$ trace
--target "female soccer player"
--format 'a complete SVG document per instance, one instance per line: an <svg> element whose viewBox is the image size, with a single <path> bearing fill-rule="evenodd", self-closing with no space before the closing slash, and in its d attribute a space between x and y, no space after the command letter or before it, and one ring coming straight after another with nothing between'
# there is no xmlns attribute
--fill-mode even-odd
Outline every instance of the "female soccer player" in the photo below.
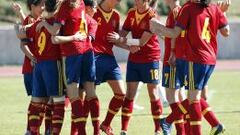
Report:
<svg viewBox="0 0 240 135"><path fill-rule="evenodd" d="M94 56L93 52L92 47L87 44L88 40L87 33L88 32L86 19L85 12L85 8L83 0L66 0L62 5L56 18L56 22L52 30L53 34L57 34L61 30L62 36L66 36L73 35L79 31L83 38L79 41L74 41L65 43L61 45L62 55L64 58L64 62L63 62L65 69L67 88L67 94L70 99L72 108L72 121L77 126L71 126L77 128L81 134L85 135L85 127L86 119L84 113L83 104L79 96L78 84L82 86L86 91L86 99L88 103L91 115L93 121L94 131L94 135L99 135L99 102L96 94L94 85L95 79L95 67ZM72 128L71 132L74 132L75 128Z"/></svg>
<svg viewBox="0 0 240 135"><path fill-rule="evenodd" d="M22 65L22 72L24 77L24 81L26 92L27 90L27 95L30 96L32 95L33 84L32 80L33 74L32 75L33 70L33 67L36 62L36 59L34 55L34 50L35 50L32 44L32 42L25 44L22 41L21 44L21 49L25 55L23 67ZM14 11L18 16L21 20L22 24L25 25L31 24L39 20L44 10L44 1L42 0L28 0L27 2L27 6L30 11L30 14L26 17L22 10L20 5L17 3L13 3L12 7ZM36 97L32 97L31 101L28 107L28 113L30 111L34 104L37 99L34 98ZM30 113L29 113L28 114L27 125L27 129L26 134L29 134L30 131L29 122ZM42 112L44 112L44 106L42 109Z"/></svg>
<svg viewBox="0 0 240 135"><path fill-rule="evenodd" d="M60 59L61 58L60 53L60 46L54 46L51 41L51 34L44 28L40 29L37 33L37 27L40 22L39 20L26 30L26 36L33 41L33 45L35 49L35 53L37 60L33 73L33 97L39 98L33 106L30 111L30 130L31 134L35 135L39 135L40 127L39 116L41 112L42 106L45 106L43 102L48 103L48 97L51 97L53 100L53 115L51 123L51 130L49 134L59 135L61 131L62 126L64 117L64 103L63 88L62 75ZM57 4L55 0L47 0L45 2L47 14L45 21L50 24L53 24L55 20L54 14L57 8Z"/></svg>
<svg viewBox="0 0 240 135"><path fill-rule="evenodd" d="M181 78L178 78L178 71L176 71L180 69L176 66L175 62L169 61L170 57L174 57L172 55L176 52L180 53L184 53L184 50L179 50L181 51L175 49L175 45L178 40L179 43L178 39L165 37L165 51L163 63L162 82L162 86L166 88L166 92L168 103L169 103L172 110L173 112L175 106L180 104L181 100L179 99L179 95L183 93L179 91L181 90L181 89L184 85L184 76L182 81ZM175 20L178 14L177 10L180 10L180 1L178 0L165 0L165 3L170 7L170 11L168 15L168 17L166 21L166 27L170 28L174 28L175 24ZM184 115L180 115L180 116L175 118L175 128L176 126L177 135L185 135L184 121L183 119ZM185 66L181 64L180 64L179 66ZM179 68L185 70L184 69L184 67ZM183 46L180 47L183 48ZM165 133L163 134L168 134L166 133Z"/></svg>
<svg viewBox="0 0 240 135"><path fill-rule="evenodd" d="M188 39L187 54L187 58L189 61L188 70L188 76L187 80L189 88L188 96L189 104L190 126L191 132L195 135L201 135L201 106L200 102L201 96L201 91L207 83L210 77L216 63L217 42L216 41L217 31L220 30L220 33L224 36L228 36L230 30L227 21L226 17L217 5L210 3L210 0L204 0L196 1L196 0L190 2L181 9L175 28L167 28L155 20L151 20L151 29L159 30L160 33L166 36L171 38L175 38L180 35L182 30L187 30L186 38ZM176 117L182 114L181 107L176 107L174 112L173 112ZM220 128L215 128L216 131L212 131L213 134L219 134L223 130ZM227 0L224 7L228 7L230 3L230 0ZM168 123L165 124L168 125Z"/></svg>
<svg viewBox="0 0 240 135"><path fill-rule="evenodd" d="M127 79L127 92L122 109L122 130L121 135L127 134L128 127L130 118L132 114L133 108L133 101L140 81L147 83L147 87L150 99L151 105L151 110L153 117L155 127L154 131L156 135L160 134L160 126L159 122L162 112L162 108L158 92L159 72L160 49L158 40L157 35L150 32L149 25L149 21L155 16L155 12L149 5L152 0L135 0L136 8L130 9L126 19L123 26L123 30L120 35L121 37L115 32L109 33L108 40L111 42L122 45L122 47L125 43L131 52L128 59L126 81ZM133 39L127 38L126 39L126 35L131 31Z"/></svg>
<svg viewBox="0 0 240 135"><path fill-rule="evenodd" d="M109 104L109 106L107 114L105 118L100 127L102 131L106 133L108 135L113 135L113 132L111 126L110 126L113 118L118 112L122 106L125 95L124 85L119 65L117 63L112 50L113 46L113 44L108 42L107 38L107 34L114 31L114 32L118 32L119 30L120 20L120 16L118 12L114 9L116 6L121 1L117 0L101 0L96 12L93 17L96 20L98 24L98 28L96 34L96 38L93 44L95 56L96 68L96 85L100 85L102 83L107 82L110 86L112 89L114 95Z"/></svg>

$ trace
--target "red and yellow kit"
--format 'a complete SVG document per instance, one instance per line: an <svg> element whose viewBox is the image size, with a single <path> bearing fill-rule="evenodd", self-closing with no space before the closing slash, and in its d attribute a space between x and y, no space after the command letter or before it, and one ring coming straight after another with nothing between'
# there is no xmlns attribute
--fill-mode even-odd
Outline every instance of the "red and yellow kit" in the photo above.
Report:
<svg viewBox="0 0 240 135"><path fill-rule="evenodd" d="M31 60L26 56L25 55L24 62L22 68L22 73L24 74L28 73L32 73L33 69L32 65L31 64ZM23 25L27 25L33 23L34 23L38 20L36 20L30 15L28 15L25 19L23 23ZM28 46L30 51L32 52L30 53L34 53L34 45L33 47L32 42L28 42L26 45Z"/></svg>
<svg viewBox="0 0 240 135"><path fill-rule="evenodd" d="M97 21L98 25L98 28L96 34L96 38L94 42L93 41L94 52L97 54L106 54L113 55L113 50L112 52L113 44L108 42L107 39L107 37L108 33L115 32L113 31L118 32L119 30L120 20L120 16L118 12L115 10L114 9L110 12L105 11L99 6L96 13L95 13L93 18Z"/></svg>
<svg viewBox="0 0 240 135"><path fill-rule="evenodd" d="M217 38L216 40L218 28L219 29L225 27L228 23L226 18L222 12L217 5L211 4L207 7L205 8L201 7L201 5L197 3L189 3L183 7L177 19L177 23L176 25L180 27L184 30L187 30L187 34L186 37L189 43L189 44L186 49L187 49L187 59L195 63L214 65L216 64L217 48Z"/></svg>
<svg viewBox="0 0 240 135"><path fill-rule="evenodd" d="M39 22L36 22L35 24L28 29L26 33L27 33L27 37L33 42L35 50L34 54L37 59L38 62L46 60L57 60L61 58L60 52L60 48L59 45L56 45L52 44L51 39L51 34L46 30L48 29L42 28L40 32L36 32L36 27ZM45 20L48 22L51 26L55 22L55 18L50 18Z"/></svg>
<svg viewBox="0 0 240 135"><path fill-rule="evenodd" d="M123 26L123 30L125 30L131 32L134 39L140 39L142 36L144 32L150 32L149 21L155 16L155 12L150 8L144 12L143 13L139 13L137 10L137 9L134 8L129 10L128 14ZM158 39L157 35L154 34L151 38L138 52L133 54L131 53L129 56L129 61L136 63L146 63L150 62L159 61L160 59L160 48Z"/></svg>
<svg viewBox="0 0 240 135"><path fill-rule="evenodd" d="M87 35L88 31L86 18L85 11L85 6L83 0L80 0L80 6L76 8L74 8L70 7L70 1L68 0L64 2L63 2L61 7L57 15L56 16L56 22L61 24L62 26L62 36L68 36L73 35L78 32L80 31L82 33ZM88 51L91 47L86 44L86 41L75 41L71 42L65 43L61 45L61 51L63 56L70 56L75 55L82 54Z"/></svg>
<svg viewBox="0 0 240 135"><path fill-rule="evenodd" d="M88 36L91 36L93 41L94 39L95 41L96 35L96 33L98 25L96 21L90 16L87 14L86 13L86 17L88 29ZM92 42L88 37L86 43L89 47L90 45L91 50L93 47L92 46Z"/></svg>
<svg viewBox="0 0 240 135"><path fill-rule="evenodd" d="M168 61L170 56L171 50L171 40L173 39L166 37L165 38L165 48L164 57L163 64L165 65L169 65ZM168 15L168 17L166 21L166 27L170 28L174 28L175 26L176 21L175 20L177 15L174 15L173 11L171 10ZM175 48L176 53L180 54L184 54L185 53L181 51L184 51L183 47L184 47L181 41L181 39L178 39L182 37L180 35L177 39L176 37L175 45L176 43L176 50ZM180 7L175 7L178 8L173 10L178 10L182 7L178 6ZM177 46L178 44L178 48Z"/></svg>

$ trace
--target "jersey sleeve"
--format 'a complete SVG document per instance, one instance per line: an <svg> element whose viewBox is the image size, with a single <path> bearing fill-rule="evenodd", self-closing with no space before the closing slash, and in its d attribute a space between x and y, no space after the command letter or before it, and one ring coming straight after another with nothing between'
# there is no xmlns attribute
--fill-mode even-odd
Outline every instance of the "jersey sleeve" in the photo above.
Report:
<svg viewBox="0 0 240 135"><path fill-rule="evenodd" d="M131 31L131 19L134 19L132 18L131 17L130 13L128 13L127 17L123 25L122 29L127 31Z"/></svg>
<svg viewBox="0 0 240 135"><path fill-rule="evenodd" d="M58 13L56 14L56 18L55 23L60 23L58 24L64 25L67 19L68 14L66 10L67 7L66 6L67 3L63 3L60 8Z"/></svg>
<svg viewBox="0 0 240 135"><path fill-rule="evenodd" d="M219 21L218 28L220 29L228 25L228 22L226 17L223 12L218 8L220 7L217 7L217 9L219 17Z"/></svg>
<svg viewBox="0 0 240 135"><path fill-rule="evenodd" d="M94 40L95 38L95 37L98 25L96 21L90 17L88 16L87 15L87 19L88 31L88 35L92 37Z"/></svg>
<svg viewBox="0 0 240 135"><path fill-rule="evenodd" d="M116 23L115 33L116 31L118 34L120 27L120 15L118 13L116 17L116 21L117 25Z"/></svg>
<svg viewBox="0 0 240 135"><path fill-rule="evenodd" d="M26 30L26 32L27 38L32 39L33 39L36 32L34 31L36 31L36 27L38 23L37 21L36 23L35 23L30 27Z"/></svg>
<svg viewBox="0 0 240 135"><path fill-rule="evenodd" d="M184 30L185 29L188 27L190 16L190 12L188 6L186 6L182 8L179 12L179 14L176 20L176 26L177 26Z"/></svg>

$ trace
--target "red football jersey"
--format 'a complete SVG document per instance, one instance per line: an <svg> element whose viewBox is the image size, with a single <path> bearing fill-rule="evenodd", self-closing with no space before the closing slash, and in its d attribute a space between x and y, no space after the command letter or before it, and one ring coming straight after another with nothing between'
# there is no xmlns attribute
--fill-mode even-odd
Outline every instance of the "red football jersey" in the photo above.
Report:
<svg viewBox="0 0 240 135"><path fill-rule="evenodd" d="M208 7L204 8L198 3L190 3L185 6L182 9L177 20L177 24L175 24L183 29L183 30L187 30L187 34L186 37L189 43L189 44L187 48L187 59L196 63L214 65L216 64L217 48L217 35L218 29L225 27L228 23L226 18L222 12L217 5L211 3Z"/></svg>
<svg viewBox="0 0 240 135"><path fill-rule="evenodd" d="M97 22L90 16L87 14L86 13L86 17L88 28L88 37L91 37L93 41L95 40L97 28L98 26ZM91 42L90 38L87 38L86 44L88 44L88 46L92 49L93 49L92 44L92 40Z"/></svg>
<svg viewBox="0 0 240 135"><path fill-rule="evenodd" d="M96 38L94 42L93 41L94 52L97 54L106 54L113 55L113 50L112 52L113 44L108 42L107 39L108 32L109 33L116 31L114 32L119 32L120 18L120 17L119 13L115 10L114 9L110 12L107 12L105 11L99 6L96 13L95 13L93 18L97 21L98 25L98 28L96 34Z"/></svg>
<svg viewBox="0 0 240 135"><path fill-rule="evenodd" d="M31 66L31 61L26 55L24 58L24 62L22 68L22 73L24 74L28 73L32 73L33 69L32 64ZM23 23L23 25L27 25L35 22L36 20L30 15L28 15L25 19ZM33 47L32 42L28 42L26 45L30 48L29 49L31 52L32 53L34 54L34 45Z"/></svg>
<svg viewBox="0 0 240 135"><path fill-rule="evenodd" d="M137 11L138 10L134 8L129 10L128 14L123 26L123 29L132 33L132 37L135 39L140 39L145 31L148 32L150 32L149 21L155 16L155 12L151 9L146 10L144 13L140 13ZM160 47L157 35L154 34L151 38L145 45L141 47L140 51L137 52L133 54L131 52L129 55L129 61L137 63L146 63L150 62L159 61L160 59Z"/></svg>
<svg viewBox="0 0 240 135"><path fill-rule="evenodd" d="M62 24L61 33L63 36L67 36L74 35L75 33L80 31L82 33L87 35L88 31L86 18L85 13L85 6L83 0L78 0L82 2L78 8L74 8L70 7L70 1L68 0L63 2L59 11L57 15L56 16L56 22ZM70 42L62 44L61 47L62 55L64 56L68 56L82 54L89 50L90 48L86 42L87 41L72 41L74 42Z"/></svg>
<svg viewBox="0 0 240 135"><path fill-rule="evenodd" d="M165 47L164 56L163 65L169 65L168 61L170 56L171 50L171 40L173 39L166 37L165 38ZM174 28L175 26L175 17L173 11L170 11L167 18L166 23L166 27L170 28ZM179 9L182 7L175 7ZM177 38L176 39L177 41Z"/></svg>
<svg viewBox="0 0 240 135"><path fill-rule="evenodd" d="M52 44L51 39L51 35L47 30L46 28L43 28L39 31L41 32L36 32L36 27L39 22L36 22L33 26L28 29L26 33L27 33L27 37L31 39L34 45L35 49L35 53L37 61L38 62L46 60L56 60L61 58L60 51L60 47L61 46ZM55 18L50 18L45 20L51 25L53 25L55 21Z"/></svg>

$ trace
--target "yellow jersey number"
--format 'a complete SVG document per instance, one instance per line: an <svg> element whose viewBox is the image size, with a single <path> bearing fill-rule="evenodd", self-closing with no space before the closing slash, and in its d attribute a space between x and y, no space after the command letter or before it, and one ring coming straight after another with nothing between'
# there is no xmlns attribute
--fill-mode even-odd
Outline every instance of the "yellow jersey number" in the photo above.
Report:
<svg viewBox="0 0 240 135"><path fill-rule="evenodd" d="M85 16L85 12L83 10L82 14L82 17L80 25L80 30L79 30L81 34L82 32L82 34L87 36L88 29L87 26L87 22Z"/></svg>
<svg viewBox="0 0 240 135"><path fill-rule="evenodd" d="M39 37L38 40L38 46L39 48L38 53L41 55L45 48L46 44L46 34L43 32L41 32Z"/></svg>
<svg viewBox="0 0 240 135"><path fill-rule="evenodd" d="M211 37L209 29L208 31L209 21L209 17L208 17L206 18L205 19L204 24L202 32L202 36L201 34L203 40L206 40L207 43L210 43Z"/></svg>
<svg viewBox="0 0 240 135"><path fill-rule="evenodd" d="M154 80L159 80L159 70L157 69L151 69L150 71L151 75L151 79Z"/></svg>

